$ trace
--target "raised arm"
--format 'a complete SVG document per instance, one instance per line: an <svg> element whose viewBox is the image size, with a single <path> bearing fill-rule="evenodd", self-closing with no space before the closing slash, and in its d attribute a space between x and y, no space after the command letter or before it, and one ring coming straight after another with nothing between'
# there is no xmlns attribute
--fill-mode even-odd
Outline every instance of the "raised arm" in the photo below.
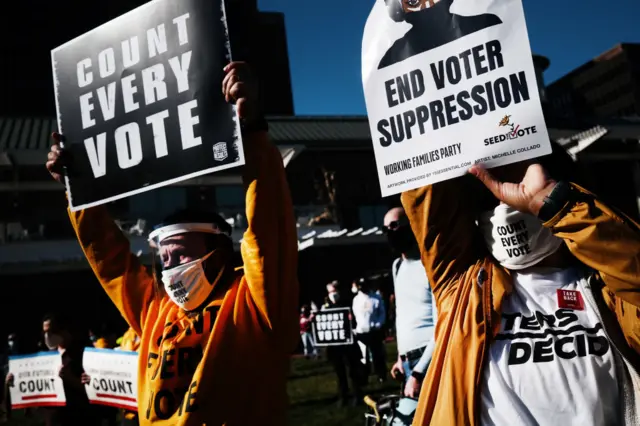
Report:
<svg viewBox="0 0 640 426"><path fill-rule="evenodd" d="M566 182L556 182L539 163L534 163L528 166L521 183L500 182L487 170L477 167L471 169L472 173L478 177L499 200L520 211L538 217L548 217L545 226L551 229L556 236L562 238L573 255L585 265L599 272L606 286L618 297L640 308L640 228L636 222L602 203L595 195L577 185Z"/></svg>
<svg viewBox="0 0 640 426"><path fill-rule="evenodd" d="M536 216L546 218L545 226L551 229L555 236L562 238L570 251L583 264L597 271L606 287L609 307L614 311L627 341L636 351L640 351L640 228L636 222L599 201L595 195L576 185L565 182L557 182L550 178L540 164L531 164L528 168L522 182L518 184L502 182L496 179L486 170L479 168L472 169L472 173L478 177L499 200L521 211Z"/></svg>
<svg viewBox="0 0 640 426"><path fill-rule="evenodd" d="M269 141L267 133L263 131L249 134L245 139L245 149L246 163L243 175L243 180L246 190L246 212L248 228L243 237L241 252L244 263L245 275L251 295L268 327L273 330L279 329L287 334L294 332L297 337L298 297L297 266L297 235L292 204L281 155L277 148Z"/></svg>
<svg viewBox="0 0 640 426"><path fill-rule="evenodd" d="M246 214L248 225L241 244L241 252L244 264L244 272L250 295L265 326L275 334L277 339L293 343L299 340L297 263L298 243L292 203L280 152L269 140L264 121L257 111L255 82L246 64L234 61L225 68L226 75L223 82L223 92L227 101L235 103L239 117L243 123L243 141L245 157L245 166L243 172L243 181L246 193Z"/></svg>
<svg viewBox="0 0 640 426"><path fill-rule="evenodd" d="M75 212L67 211L81 247L96 276L109 296L130 326L140 335L154 296L154 281L145 268L131 252L128 240L114 222L103 205ZM65 154L60 147L61 136L55 132L52 136L53 142L46 166L54 179L61 183L63 178L63 168L65 164Z"/></svg>
<svg viewBox="0 0 640 426"><path fill-rule="evenodd" d="M69 211L69 216L81 247L91 267L107 294L116 306L124 318L137 334L141 335L149 309L155 293L155 284L153 279L139 260L130 250L130 244L127 238L114 222L104 206L99 206L75 212Z"/></svg>
<svg viewBox="0 0 640 426"><path fill-rule="evenodd" d="M464 177L430 185L403 193L401 198L404 209L410 221L412 229L418 243L421 255L421 259L426 271L433 292L436 299L440 299L443 290L456 283L459 276L465 272L471 264L477 261L479 255L474 249L474 243L477 232L469 198L465 190Z"/></svg>
<svg viewBox="0 0 640 426"><path fill-rule="evenodd" d="M560 212L544 224L552 230L556 236L562 238L573 255L586 265L598 271L606 286L618 297L635 306L640 308L640 227L636 222L622 213L617 212L597 199L595 195L576 185L572 185L574 193Z"/></svg>

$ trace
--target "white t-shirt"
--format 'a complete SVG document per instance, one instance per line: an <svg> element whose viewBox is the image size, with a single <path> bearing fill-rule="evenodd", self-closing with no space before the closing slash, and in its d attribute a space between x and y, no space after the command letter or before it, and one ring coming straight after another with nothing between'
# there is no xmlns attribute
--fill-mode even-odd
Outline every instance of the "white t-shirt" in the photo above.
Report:
<svg viewBox="0 0 640 426"><path fill-rule="evenodd" d="M360 291L354 298L352 304L352 309L356 324L355 333L358 334L368 333L372 330L381 328L385 320L384 305L380 297L374 294L367 294Z"/></svg>
<svg viewBox="0 0 640 426"><path fill-rule="evenodd" d="M583 295L564 293L565 297L575 296L583 301L583 309L560 309L557 290L580 291L579 282L586 285L586 278L574 269L538 269L520 273L514 272L514 292L504 300L501 331L489 349L489 359L484 371L481 395L481 425L486 426L555 425L595 426L616 425L620 410L613 351L614 349L608 341L596 314Z"/></svg>

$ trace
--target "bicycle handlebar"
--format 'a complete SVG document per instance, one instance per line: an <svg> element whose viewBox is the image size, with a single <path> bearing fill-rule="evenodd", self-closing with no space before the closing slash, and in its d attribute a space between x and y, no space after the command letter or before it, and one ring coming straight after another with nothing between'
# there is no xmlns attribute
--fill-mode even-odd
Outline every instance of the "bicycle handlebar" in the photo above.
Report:
<svg viewBox="0 0 640 426"><path fill-rule="evenodd" d="M368 394L364 398L364 403L373 410L376 418L376 422L378 425L381 421L381 417L378 411L378 405L376 401L372 399Z"/></svg>
<svg viewBox="0 0 640 426"><path fill-rule="evenodd" d="M403 397L399 395L393 395L383 396L380 400L384 399L383 403L380 403L372 398L367 394L364 398L364 403L373 410L376 419L376 423L380 424L382 420L380 413L380 411L385 411L389 409L396 402Z"/></svg>

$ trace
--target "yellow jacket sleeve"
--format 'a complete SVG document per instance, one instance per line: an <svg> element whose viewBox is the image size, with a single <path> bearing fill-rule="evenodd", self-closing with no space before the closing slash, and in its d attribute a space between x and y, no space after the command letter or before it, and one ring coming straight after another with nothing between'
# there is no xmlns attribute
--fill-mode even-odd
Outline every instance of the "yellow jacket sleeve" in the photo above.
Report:
<svg viewBox="0 0 640 426"><path fill-rule="evenodd" d="M292 203L281 154L269 140L266 132L257 132L246 136L244 142L246 162L243 173L243 181L246 192L246 213L248 228L244 234L241 246L245 277L251 296L266 327L279 336L293 335L297 339L297 315L298 293L297 270L298 243Z"/></svg>
<svg viewBox="0 0 640 426"><path fill-rule="evenodd" d="M80 245L96 276L108 295L129 325L141 336L142 328L155 293L154 288L155 284L153 279L135 255L130 252L130 245L128 239L117 226L103 205L75 212L69 211L69 215Z"/></svg>
<svg viewBox="0 0 640 426"><path fill-rule="evenodd" d="M477 243L476 239L478 235L469 198L466 192L465 176L408 191L402 193L401 200L420 249L421 259L427 273L432 290L438 301L444 290L449 295L460 276L468 271L469 267L474 264L486 254Z"/></svg>
<svg viewBox="0 0 640 426"><path fill-rule="evenodd" d="M619 297L635 306L640 308L640 229L637 223L622 213L616 211L598 200L593 194L573 184L579 195L574 202L570 202L553 218L544 224L556 235L564 240L572 254L584 264L598 272L607 287Z"/></svg>

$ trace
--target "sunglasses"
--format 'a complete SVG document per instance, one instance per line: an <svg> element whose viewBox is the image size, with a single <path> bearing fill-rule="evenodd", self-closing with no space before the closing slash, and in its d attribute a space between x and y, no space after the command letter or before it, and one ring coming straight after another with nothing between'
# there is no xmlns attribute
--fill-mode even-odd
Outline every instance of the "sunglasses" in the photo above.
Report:
<svg viewBox="0 0 640 426"><path fill-rule="evenodd" d="M387 233L396 231L401 228L409 225L409 223L405 220L396 220L398 221L393 221L388 224L389 225L383 226L382 225L382 230L386 235Z"/></svg>

